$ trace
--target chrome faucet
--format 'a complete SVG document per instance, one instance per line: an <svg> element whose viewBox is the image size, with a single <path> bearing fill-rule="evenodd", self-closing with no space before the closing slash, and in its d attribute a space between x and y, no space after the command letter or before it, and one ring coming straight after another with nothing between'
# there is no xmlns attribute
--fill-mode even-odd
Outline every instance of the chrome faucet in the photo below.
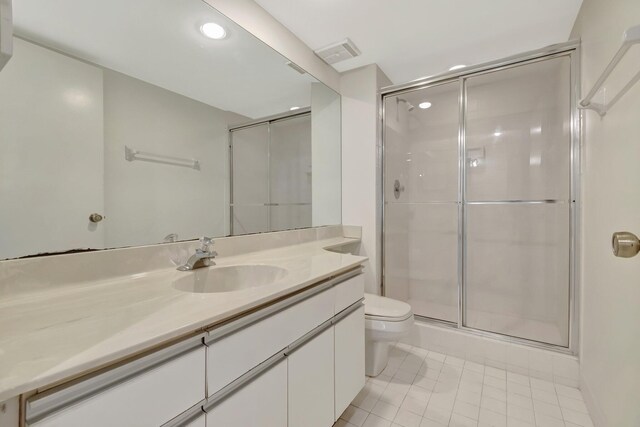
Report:
<svg viewBox="0 0 640 427"><path fill-rule="evenodd" d="M177 270L182 271L190 271L199 268L215 265L214 259L218 254L217 252L210 250L214 243L213 238L207 237L201 237L200 240L201 244L201 248L196 249L196 252L188 260L184 265L178 267Z"/></svg>

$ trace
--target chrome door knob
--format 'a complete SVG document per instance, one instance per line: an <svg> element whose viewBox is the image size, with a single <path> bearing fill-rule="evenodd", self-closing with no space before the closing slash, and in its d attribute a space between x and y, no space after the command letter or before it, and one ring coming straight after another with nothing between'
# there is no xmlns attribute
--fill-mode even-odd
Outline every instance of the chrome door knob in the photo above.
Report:
<svg viewBox="0 0 640 427"><path fill-rule="evenodd" d="M614 255L618 257L629 258L635 256L640 250L640 242L637 236L630 232L614 232L612 238L612 248Z"/></svg>

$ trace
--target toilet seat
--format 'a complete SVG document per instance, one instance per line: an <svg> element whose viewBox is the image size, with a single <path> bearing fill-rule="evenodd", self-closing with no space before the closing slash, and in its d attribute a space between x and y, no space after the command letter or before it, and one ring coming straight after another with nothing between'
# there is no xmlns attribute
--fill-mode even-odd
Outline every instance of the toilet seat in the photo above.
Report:
<svg viewBox="0 0 640 427"><path fill-rule="evenodd" d="M364 303L365 307L365 319L390 322L401 322L407 320L413 316L410 305L406 303L377 295L365 293Z"/></svg>

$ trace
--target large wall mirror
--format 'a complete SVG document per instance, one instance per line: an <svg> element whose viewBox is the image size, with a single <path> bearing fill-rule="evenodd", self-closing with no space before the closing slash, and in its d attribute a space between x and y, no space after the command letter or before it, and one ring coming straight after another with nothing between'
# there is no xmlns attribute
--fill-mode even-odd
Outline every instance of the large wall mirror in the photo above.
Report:
<svg viewBox="0 0 640 427"><path fill-rule="evenodd" d="M0 72L0 259L76 250L113 248L193 239L203 235L226 236L341 223L340 96L201 0L55 0L13 0L14 55Z"/></svg>

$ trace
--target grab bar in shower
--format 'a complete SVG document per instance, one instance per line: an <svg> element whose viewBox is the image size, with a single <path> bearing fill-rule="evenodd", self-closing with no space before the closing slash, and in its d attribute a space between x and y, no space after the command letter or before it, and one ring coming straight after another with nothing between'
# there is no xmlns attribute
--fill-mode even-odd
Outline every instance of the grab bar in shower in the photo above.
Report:
<svg viewBox="0 0 640 427"><path fill-rule="evenodd" d="M591 109L597 112L601 117L605 115L612 106L636 83L640 80L640 69L635 75L608 103L601 104L592 102L592 100L604 84L615 68L620 62L630 48L634 45L640 43L640 24L629 28L624 34L622 45L596 82L592 89L580 103L580 109Z"/></svg>
<svg viewBox="0 0 640 427"><path fill-rule="evenodd" d="M200 164L198 160L192 159L188 159L151 153L132 149L131 147L125 146L125 159L128 161L133 161L137 160L158 163L167 164L177 166L188 167L196 170L200 170Z"/></svg>

